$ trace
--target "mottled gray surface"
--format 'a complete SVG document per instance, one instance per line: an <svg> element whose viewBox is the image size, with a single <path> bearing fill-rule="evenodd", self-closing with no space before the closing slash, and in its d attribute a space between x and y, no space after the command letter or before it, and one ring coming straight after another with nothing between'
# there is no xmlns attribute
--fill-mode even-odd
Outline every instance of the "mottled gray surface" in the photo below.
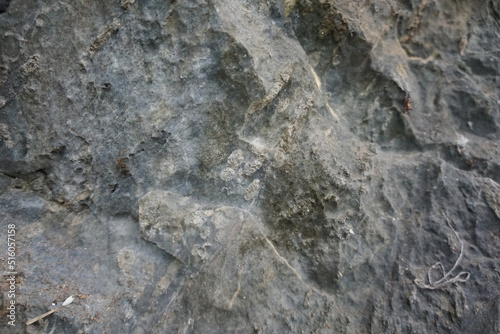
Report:
<svg viewBox="0 0 500 334"><path fill-rule="evenodd" d="M500 333L500 4L494 0L303 0L291 1L237 0L188 0L57 1L15 0L0 2L0 253L6 248L6 225L17 225L17 327L7 327L4 307L0 313L2 330L17 333ZM28 327L23 323L55 307L59 311ZM71 305L60 307L70 294L76 298Z"/></svg>

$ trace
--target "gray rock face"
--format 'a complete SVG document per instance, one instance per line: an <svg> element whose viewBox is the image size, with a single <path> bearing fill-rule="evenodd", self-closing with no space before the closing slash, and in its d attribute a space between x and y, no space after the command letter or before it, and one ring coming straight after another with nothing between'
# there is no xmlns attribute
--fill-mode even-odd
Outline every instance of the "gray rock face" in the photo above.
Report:
<svg viewBox="0 0 500 334"><path fill-rule="evenodd" d="M17 0L0 2L0 246L7 251L7 225L16 225L16 327L9 326L6 307L0 311L0 325L14 333L492 333L500 331L499 301L500 291L500 51L500 6L497 1L393 0L354 1L330 0L268 1L225 0L161 1L50 1ZM27 327L26 321L54 308L57 312ZM62 308L61 303L71 295L76 301Z"/></svg>

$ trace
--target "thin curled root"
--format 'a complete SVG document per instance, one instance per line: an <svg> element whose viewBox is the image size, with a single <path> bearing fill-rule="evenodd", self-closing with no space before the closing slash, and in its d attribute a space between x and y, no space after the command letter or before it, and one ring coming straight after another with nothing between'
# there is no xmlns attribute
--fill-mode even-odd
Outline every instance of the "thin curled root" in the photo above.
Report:
<svg viewBox="0 0 500 334"><path fill-rule="evenodd" d="M421 288L434 290L442 288L447 285L455 283L465 282L469 280L470 276L470 272L461 272L453 277L452 273L459 264L463 257L464 245L457 232L453 228L450 222L444 213L443 214L448 224L456 236L459 241L461 245L460 254L455 263L453 267L446 273L443 265L439 262L438 262L428 269L427 273L429 284L425 284L421 279L415 279L414 281L417 286ZM441 269L443 277L435 282L431 276L431 271L434 269Z"/></svg>

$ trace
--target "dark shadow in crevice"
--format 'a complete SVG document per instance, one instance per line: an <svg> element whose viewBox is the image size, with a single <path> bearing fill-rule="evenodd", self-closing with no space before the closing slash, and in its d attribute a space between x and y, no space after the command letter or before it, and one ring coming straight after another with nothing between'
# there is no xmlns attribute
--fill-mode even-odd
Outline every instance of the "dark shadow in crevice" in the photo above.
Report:
<svg viewBox="0 0 500 334"><path fill-rule="evenodd" d="M0 14L2 14L6 12L10 4L11 0L0 0Z"/></svg>

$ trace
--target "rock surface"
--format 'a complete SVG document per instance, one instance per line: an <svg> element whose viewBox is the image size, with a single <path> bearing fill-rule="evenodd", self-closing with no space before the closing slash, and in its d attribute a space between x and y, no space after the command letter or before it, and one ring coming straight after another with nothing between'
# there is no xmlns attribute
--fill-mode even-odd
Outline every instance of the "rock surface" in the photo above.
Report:
<svg viewBox="0 0 500 334"><path fill-rule="evenodd" d="M23 333L500 333L500 50L500 4L496 0L286 0L58 1L13 0L0 2L0 175L1 249L6 249L7 225L16 224L17 262L17 326L8 327L5 307L1 312L0 326ZM59 311L28 327L24 322L56 307ZM76 298L69 306L60 306L70 295Z"/></svg>

